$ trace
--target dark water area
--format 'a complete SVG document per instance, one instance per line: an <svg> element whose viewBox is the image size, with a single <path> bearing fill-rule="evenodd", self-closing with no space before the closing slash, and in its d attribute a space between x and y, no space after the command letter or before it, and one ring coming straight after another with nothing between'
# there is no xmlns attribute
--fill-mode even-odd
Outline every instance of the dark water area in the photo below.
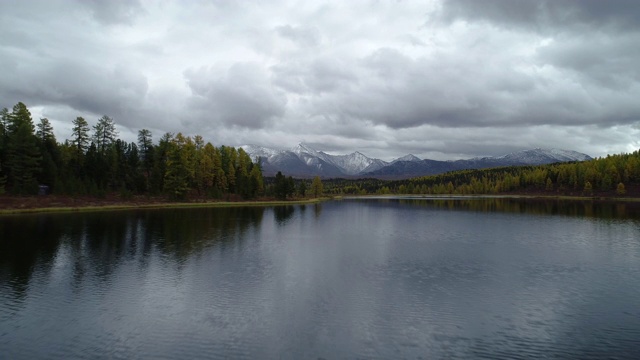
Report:
<svg viewBox="0 0 640 360"><path fill-rule="evenodd" d="M0 359L86 359L337 358L495 358L640 359L640 204L584 201L496 199L386 199L354 199L299 206L122 211L64 214L38 214L0 217Z"/></svg>

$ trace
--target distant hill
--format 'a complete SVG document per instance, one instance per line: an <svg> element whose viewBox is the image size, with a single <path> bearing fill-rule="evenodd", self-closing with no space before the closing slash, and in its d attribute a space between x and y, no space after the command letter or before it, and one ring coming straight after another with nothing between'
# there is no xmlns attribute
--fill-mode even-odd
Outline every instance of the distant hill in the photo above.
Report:
<svg viewBox="0 0 640 360"><path fill-rule="evenodd" d="M456 170L477 169L505 166L530 165L537 165L563 162L591 160L590 156L575 151L555 149L538 149L525 150L495 157L474 158L465 160L445 161L422 159L410 154L404 156L389 162L374 158L370 158L358 151L345 155L331 155L313 148L307 144L302 143L290 150L280 150L251 145L241 146L253 159L260 159L263 169L263 173L267 176L273 176L279 171L289 176L305 178L320 176L324 178L332 178L341 177L354 178L405 179L419 176L434 175Z"/></svg>

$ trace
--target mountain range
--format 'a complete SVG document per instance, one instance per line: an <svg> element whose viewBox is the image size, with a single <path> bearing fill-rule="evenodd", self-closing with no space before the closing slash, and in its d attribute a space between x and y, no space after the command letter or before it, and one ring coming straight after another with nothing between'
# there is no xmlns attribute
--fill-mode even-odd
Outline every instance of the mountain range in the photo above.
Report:
<svg viewBox="0 0 640 360"><path fill-rule="evenodd" d="M345 155L332 155L315 149L305 143L301 143L292 149L288 150L281 150L252 145L245 145L240 147L253 159L260 160L264 175L273 176L279 171L288 176L307 178L317 176L325 178L363 178L400 179L439 174L451 171L469 169L479 169L506 166L535 165L574 161L583 161L593 159L585 154L569 150L539 148L520 151L496 157L478 157L464 160L444 161L425 159L421 159L413 155L409 154L389 162L374 158L370 158L358 151Z"/></svg>

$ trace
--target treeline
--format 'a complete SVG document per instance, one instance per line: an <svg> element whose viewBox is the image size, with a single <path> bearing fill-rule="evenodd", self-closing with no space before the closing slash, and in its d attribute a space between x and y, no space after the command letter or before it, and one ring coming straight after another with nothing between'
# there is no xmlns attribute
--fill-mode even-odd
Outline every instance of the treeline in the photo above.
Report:
<svg viewBox="0 0 640 360"><path fill-rule="evenodd" d="M56 141L50 121L44 118L34 125L30 112L23 103L17 103L11 112L6 108L2 110L0 124L0 192L18 195L36 194L42 185L46 186L48 192L58 194L103 196L114 191L125 197L136 194L165 195L177 199L193 196L218 198L233 195L248 199L264 194L262 170L258 164L254 164L244 149L225 146L215 147L198 135L192 137L181 134L165 133L155 145L150 131L144 128L138 132L138 142L127 143L119 138L115 123L109 116L102 116L92 128L82 116L74 119L71 137L62 143Z"/></svg>
<svg viewBox="0 0 640 360"><path fill-rule="evenodd" d="M466 170L404 180L386 181L374 179L349 180L343 179L325 180L325 192L332 194L451 194L459 195L476 194L533 193L542 193L563 195L626 194L629 188L637 189L640 185L640 153L636 151L630 154L610 155L606 157L583 162L563 163L535 166L519 166L477 170Z"/></svg>
<svg viewBox="0 0 640 360"><path fill-rule="evenodd" d="M317 198L323 196L323 185L319 176L317 176L310 182L310 185L306 179L294 179L290 176L286 178L279 170L274 178L266 178L265 181L267 194L274 197L279 200L293 199L297 197L300 198L304 198L310 196Z"/></svg>

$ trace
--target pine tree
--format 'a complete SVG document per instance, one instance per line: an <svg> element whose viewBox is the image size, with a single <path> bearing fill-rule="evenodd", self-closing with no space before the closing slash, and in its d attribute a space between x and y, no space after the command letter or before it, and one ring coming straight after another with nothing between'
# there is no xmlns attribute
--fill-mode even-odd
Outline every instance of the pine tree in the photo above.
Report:
<svg viewBox="0 0 640 360"><path fill-rule="evenodd" d="M282 200L286 199L287 193L287 181L284 175L279 171L278 171L275 177L274 188L274 193L277 199Z"/></svg>
<svg viewBox="0 0 640 360"><path fill-rule="evenodd" d="M177 199L184 199L190 190L189 184L190 180L189 172L190 174L189 165L185 156L185 152L186 138L179 132L170 142L167 150L166 167L164 179L164 191L174 198Z"/></svg>
<svg viewBox="0 0 640 360"><path fill-rule="evenodd" d="M98 120L97 124L93 127L94 129L93 141L96 143L97 149L99 153L104 154L106 151L109 145L113 143L116 139L118 135L113 119L105 115Z"/></svg>
<svg viewBox="0 0 640 360"><path fill-rule="evenodd" d="M158 194L164 191L164 179L165 175L169 148L171 147L171 143L173 139L173 133L165 133L160 139L158 145L154 148L153 157L154 157L150 180L150 188L151 192Z"/></svg>
<svg viewBox="0 0 640 360"><path fill-rule="evenodd" d="M45 142L51 140L55 141L55 137L53 133L53 128L50 122L47 118L41 118L36 127L36 135L40 142Z"/></svg>
<svg viewBox="0 0 640 360"><path fill-rule="evenodd" d="M41 118L36 127L36 134L39 150L42 155L41 168L37 176L40 183L48 185L51 192L55 186L55 183L58 176L58 166L61 165L60 153L51 124L47 118Z"/></svg>
<svg viewBox="0 0 640 360"><path fill-rule="evenodd" d="M8 120L9 120L7 128L8 132L7 155L6 166L8 170L8 180L12 193L19 194L33 194L37 193L38 186L36 175L40 170L41 155L36 143L37 140L34 133L34 127L30 112L24 104L20 102L14 106L13 111Z"/></svg>
<svg viewBox="0 0 640 360"><path fill-rule="evenodd" d="M3 108L0 112L0 194L3 194L5 191L6 178L5 171L2 166L6 163L6 149L8 132L7 127L9 119L9 113L7 108Z"/></svg>
<svg viewBox="0 0 640 360"><path fill-rule="evenodd" d="M138 147L139 155L141 162L141 166L144 173L145 182L144 189L145 191L149 189L150 185L151 172L153 168L154 156L153 157L154 148L152 140L152 135L150 131L146 129L141 129L138 133Z"/></svg>
<svg viewBox="0 0 640 360"><path fill-rule="evenodd" d="M306 181L302 180L301 180L298 187L298 192L300 196L304 198L306 195L307 188L306 183Z"/></svg>
<svg viewBox="0 0 640 360"><path fill-rule="evenodd" d="M85 154L88 149L89 145L89 126L86 120L82 117L78 117L72 121L73 126L72 131L72 138L71 142L77 150L79 154Z"/></svg>

